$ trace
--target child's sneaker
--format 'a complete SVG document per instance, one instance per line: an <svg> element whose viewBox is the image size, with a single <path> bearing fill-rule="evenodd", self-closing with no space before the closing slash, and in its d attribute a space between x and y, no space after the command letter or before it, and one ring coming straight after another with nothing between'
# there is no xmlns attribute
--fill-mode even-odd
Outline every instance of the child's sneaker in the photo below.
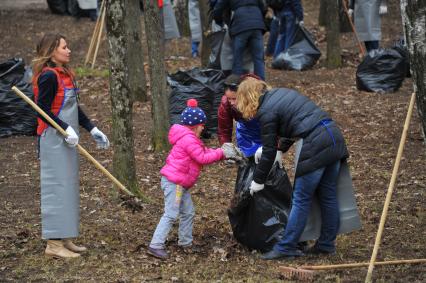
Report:
<svg viewBox="0 0 426 283"><path fill-rule="evenodd" d="M147 252L148 254L160 259L164 259L162 260L168 259L169 256L166 250L162 248L157 248L159 249L148 247L148 251Z"/></svg>

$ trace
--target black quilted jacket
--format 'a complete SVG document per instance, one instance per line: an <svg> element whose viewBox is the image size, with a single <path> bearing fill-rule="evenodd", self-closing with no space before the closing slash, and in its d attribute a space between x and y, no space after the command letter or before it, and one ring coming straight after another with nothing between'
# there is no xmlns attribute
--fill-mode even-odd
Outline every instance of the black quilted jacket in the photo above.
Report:
<svg viewBox="0 0 426 283"><path fill-rule="evenodd" d="M303 138L303 144L296 171L296 177L301 176L320 168L331 164L338 160L349 157L344 138L341 133L335 122L331 120L329 115L308 98L291 89L281 88L268 91L260 97L258 111L256 117L260 120L263 149L262 157L254 173L254 181L260 184L264 183L273 164L277 149L277 142L279 141L279 149L285 152L297 138Z"/></svg>

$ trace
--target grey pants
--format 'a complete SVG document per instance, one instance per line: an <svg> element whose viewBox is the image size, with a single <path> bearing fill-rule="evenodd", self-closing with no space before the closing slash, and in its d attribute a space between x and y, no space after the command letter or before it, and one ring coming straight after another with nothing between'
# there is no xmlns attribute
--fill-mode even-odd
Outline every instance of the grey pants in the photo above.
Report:
<svg viewBox="0 0 426 283"><path fill-rule="evenodd" d="M192 238L193 221L195 212L190 193L187 189L183 189L181 201L179 205L176 204L176 184L172 183L166 178L162 176L161 183L161 187L164 192L164 200L165 204L164 208L164 212L157 226L150 244L150 248L163 248L168 235L175 221L180 218L178 234L179 236L178 245L181 246L188 246L192 245L193 236Z"/></svg>

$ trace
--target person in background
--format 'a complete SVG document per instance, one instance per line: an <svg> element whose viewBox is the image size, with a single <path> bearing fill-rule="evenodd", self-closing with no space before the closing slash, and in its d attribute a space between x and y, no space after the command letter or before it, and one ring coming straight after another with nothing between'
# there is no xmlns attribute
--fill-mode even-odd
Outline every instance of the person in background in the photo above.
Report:
<svg viewBox="0 0 426 283"><path fill-rule="evenodd" d="M79 106L78 101L77 87L73 71L68 65L71 58L71 52L67 44L65 37L59 34L46 34L37 45L35 58L33 62L33 85L35 100L38 106L63 129L69 134L65 138L41 116L38 117L38 124L37 131L39 142L40 168L41 202L42 238L47 240L47 246L44 253L48 256L67 258L72 258L80 256L79 252L84 252L86 248L74 244L70 239L79 236L79 167L78 152L76 146L79 141L79 126L85 128L95 140L99 148L105 149L109 147L109 141L106 135L94 126Z"/></svg>
<svg viewBox="0 0 426 283"><path fill-rule="evenodd" d="M313 247L307 249L306 253L319 254L330 254L335 253L335 241L340 224L336 187L341 162L349 156L344 139L338 127L329 115L308 98L293 90L284 88L272 89L263 81L252 78L247 78L238 86L236 107L245 119L258 119L262 130L261 134L262 146L256 154L261 157L253 175L253 180L250 187L250 192L254 197L256 193L264 189L265 182L275 160L278 148L285 153L296 139L303 138L303 143L295 174L295 182L291 209L282 239L274 245L272 250L262 255L263 259L269 260L302 256L303 252L298 247L298 243L306 224L314 194L318 195L321 212L322 223L320 236ZM280 143L277 149L277 140L280 139Z"/></svg>
<svg viewBox="0 0 426 283"><path fill-rule="evenodd" d="M187 108L181 113L181 124L176 124L171 127L169 133L169 140L172 145L172 148L166 160L166 164L161 170L161 187L164 193L164 212L157 226L148 248L148 254L161 259L167 259L169 256L165 248L166 239L175 221L179 218L179 236L178 245L185 251L189 250L194 252L192 231L195 212L190 192L190 188L196 183L203 165L211 164L226 158L236 158L239 154L233 145L229 143L223 144L221 148L217 149L207 148L200 139L200 135L203 130L207 119L205 114L194 98L187 101Z"/></svg>
<svg viewBox="0 0 426 283"><path fill-rule="evenodd" d="M279 21L275 14L272 17L270 24L269 36L265 53L266 56L273 56L275 51L277 41L279 33Z"/></svg>
<svg viewBox="0 0 426 283"><path fill-rule="evenodd" d="M364 42L367 52L374 50L379 48L379 42L381 39L381 16L387 13L387 6L385 0L350 0L348 14L354 18L355 27L359 40Z"/></svg>
<svg viewBox="0 0 426 283"><path fill-rule="evenodd" d="M201 21L200 17L199 4L198 0L189 0L188 3L188 12L189 22L191 33L191 56L194 58L199 56L199 50L198 52L199 45L202 39L202 30Z"/></svg>
<svg viewBox="0 0 426 283"><path fill-rule="evenodd" d="M262 0L217 0L213 10L213 18L218 25L223 26L223 11L230 8L233 13L231 17L231 23L229 29L229 33L232 40L233 63L232 68L232 73L238 75L244 74L243 59L243 54L246 49L250 50L251 55L254 66L254 74L255 74L264 80L265 78L263 35L266 29L264 22L264 16L266 13L266 8Z"/></svg>
<svg viewBox="0 0 426 283"><path fill-rule="evenodd" d="M304 23L303 7L300 0L283 0L284 4L280 10L274 8L274 14L279 20L279 33L273 56L275 58L281 53L286 51L290 46L290 42L293 37L295 33L297 24L303 27Z"/></svg>

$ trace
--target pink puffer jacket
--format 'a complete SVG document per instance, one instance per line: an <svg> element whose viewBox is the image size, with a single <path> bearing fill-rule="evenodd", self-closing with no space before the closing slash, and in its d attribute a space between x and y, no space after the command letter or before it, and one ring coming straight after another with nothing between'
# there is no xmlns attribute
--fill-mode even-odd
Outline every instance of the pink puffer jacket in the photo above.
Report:
<svg viewBox="0 0 426 283"><path fill-rule="evenodd" d="M183 187L188 189L194 185L199 175L203 165L211 164L217 161L224 159L223 149L215 149L207 148L203 143L200 138L197 137L193 131L186 127L181 125L176 124L171 127L168 135L169 141L173 146L166 160L166 165L161 169L160 173L170 181Z"/></svg>

